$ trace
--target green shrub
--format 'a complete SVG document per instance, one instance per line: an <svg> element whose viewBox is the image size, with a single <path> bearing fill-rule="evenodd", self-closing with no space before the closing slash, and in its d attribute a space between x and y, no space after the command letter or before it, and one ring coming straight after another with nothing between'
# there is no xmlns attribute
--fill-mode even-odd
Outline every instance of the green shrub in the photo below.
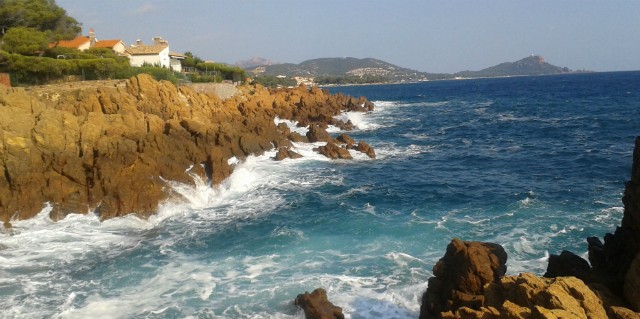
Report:
<svg viewBox="0 0 640 319"><path fill-rule="evenodd" d="M262 85L266 87L290 87L297 86L297 81L292 78L281 78L273 76L258 76L253 79L253 83Z"/></svg>
<svg viewBox="0 0 640 319"><path fill-rule="evenodd" d="M130 67L126 78L134 76L142 73L151 75L154 79L158 80L166 80L176 84L185 77L183 75L172 71L166 68L159 67L153 66L143 66L141 67Z"/></svg>
<svg viewBox="0 0 640 319"><path fill-rule="evenodd" d="M47 34L33 28L17 27L9 29L4 35L1 42L2 44L1 48L10 53L14 53L24 55L37 55L42 52L47 48L48 38Z"/></svg>
<svg viewBox="0 0 640 319"><path fill-rule="evenodd" d="M127 61L123 61L112 58L95 58L91 59L84 59L66 60L76 63L78 69L84 80L99 80L123 78L127 73L127 71L130 67Z"/></svg>
<svg viewBox="0 0 640 319"><path fill-rule="evenodd" d="M242 68L221 63L211 63L204 62L196 64L196 68L200 71L208 75L212 74L225 80L229 80L234 82L238 82L243 81L246 77L246 73Z"/></svg>
<svg viewBox="0 0 640 319"><path fill-rule="evenodd" d="M17 54L12 54L5 52L0 52L0 59L4 61L3 65L1 70L10 72L15 83L34 84L41 84L59 79L66 75L75 74L78 70L76 64L70 61L54 59L45 57L41 57L25 56Z"/></svg>

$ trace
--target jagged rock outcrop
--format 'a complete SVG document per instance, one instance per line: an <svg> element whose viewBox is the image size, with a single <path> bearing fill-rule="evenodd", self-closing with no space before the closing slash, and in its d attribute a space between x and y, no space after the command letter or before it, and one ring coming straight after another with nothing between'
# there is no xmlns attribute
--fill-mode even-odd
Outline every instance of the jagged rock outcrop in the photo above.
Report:
<svg viewBox="0 0 640 319"><path fill-rule="evenodd" d="M356 145L355 140L345 133L341 133L337 138L333 138L323 129L317 126L312 126L307 134L308 140L313 142L322 141L326 141L327 145L316 148L319 153L324 155L329 158L334 159L352 159L352 156L348 150L355 150L365 154L372 159L376 158L375 150L368 144L362 140Z"/></svg>
<svg viewBox="0 0 640 319"><path fill-rule="evenodd" d="M354 148L356 150L366 154L369 157L373 159L377 158L376 157L376 154L374 149L367 143L365 141L361 140Z"/></svg>
<svg viewBox="0 0 640 319"><path fill-rule="evenodd" d="M496 281L506 273L507 254L500 245L490 243L472 242L467 242L454 238L448 246L444 257L440 259L433 269L434 277L429 278L427 291L423 294L420 315L420 319L435 318L440 318L440 314L449 312L463 306L478 308L484 305L484 298L483 293L485 285Z"/></svg>
<svg viewBox="0 0 640 319"><path fill-rule="evenodd" d="M314 124L311 124L307 133L306 136L309 142L313 143L318 142L326 142L333 141L333 139L327 131L323 128L318 125Z"/></svg>
<svg viewBox="0 0 640 319"><path fill-rule="evenodd" d="M519 318L608 318L602 301L581 279L573 277L544 278L526 273L515 276L505 276L507 255L500 245L489 243L467 242L455 238L449 245L444 256L433 269L435 277L430 278L427 291L423 294L420 319L435 318L474 318L478 319Z"/></svg>
<svg viewBox="0 0 640 319"><path fill-rule="evenodd" d="M345 317L341 308L334 305L329 301L325 290L321 288L317 288L311 293L306 292L297 296L294 302L295 304L303 309L306 319L344 319Z"/></svg>
<svg viewBox="0 0 640 319"><path fill-rule="evenodd" d="M595 266L594 271L601 277L603 282L609 283L609 287L616 292L623 295L635 311L640 311L640 137L636 137L635 148L633 155L633 163L631 175L631 180L626 183L623 199L624 213L621 224L613 234L606 234L604 238L604 244L600 245L596 241L592 240L589 246L589 258Z"/></svg>
<svg viewBox="0 0 640 319"><path fill-rule="evenodd" d="M295 136L288 130L274 124L275 117L322 126L338 122L334 117L344 111L369 111L373 106L370 102L341 95L331 95L322 89L301 87L288 90L269 90L263 87L240 87L236 95L223 101L213 94L198 93L187 87L177 87L166 81L156 81L146 74L109 86L87 86L76 84L25 89L19 88L0 88L0 203L0 219L8 225L9 220L30 218L40 211L48 201L53 207L51 217L55 220L72 213L97 212L102 219L133 213L146 216L156 211L159 202L180 196L171 192L166 181L193 183L192 173L215 185L230 175L233 169L228 163L232 156L240 159L272 149L290 147L291 141L306 140Z"/></svg>
<svg viewBox="0 0 640 319"><path fill-rule="evenodd" d="M353 147L356 143L354 139L350 136L344 133L341 133L336 139L338 142L343 143L347 145L347 148L353 148Z"/></svg>
<svg viewBox="0 0 640 319"><path fill-rule="evenodd" d="M303 157L302 156L302 155L287 148L280 148L276 154L274 158L277 161L281 161L287 158L295 159Z"/></svg>
<svg viewBox="0 0 640 319"><path fill-rule="evenodd" d="M598 318L608 318L600 298L583 282L575 277L544 278L528 273L524 273L517 276L503 276L499 281L486 285L483 292L484 304L479 307L464 306L447 313L441 315L441 318L475 318L479 319L518 318L541 318L581 318L585 319Z"/></svg>
<svg viewBox="0 0 640 319"><path fill-rule="evenodd" d="M317 150L320 154L332 159L352 159L352 156L346 148L341 147L330 141L326 145L318 147Z"/></svg>

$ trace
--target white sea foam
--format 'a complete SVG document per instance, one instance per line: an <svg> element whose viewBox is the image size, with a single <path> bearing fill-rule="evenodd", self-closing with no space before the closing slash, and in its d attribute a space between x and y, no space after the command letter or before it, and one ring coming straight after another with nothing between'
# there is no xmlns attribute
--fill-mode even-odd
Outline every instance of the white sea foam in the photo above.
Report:
<svg viewBox="0 0 640 319"><path fill-rule="evenodd" d="M336 117L336 118L345 122L349 121L359 130L365 131L369 130L373 130L377 129L381 127L381 125L370 121L369 120L371 113L355 112L346 112Z"/></svg>
<svg viewBox="0 0 640 319"><path fill-rule="evenodd" d="M64 318L86 318L95 317L97 313L102 318L129 318L140 315L162 314L174 310L181 310L180 304L196 299L209 301L217 287L216 280L206 269L203 265L192 262L183 262L172 262L156 269L154 275L136 285L123 288L118 294L93 292L88 294L82 306L71 306L67 305L53 317ZM72 292L67 299L75 299L76 292Z"/></svg>
<svg viewBox="0 0 640 319"><path fill-rule="evenodd" d="M609 225L615 225L620 221L622 216L624 212L624 207L613 207L602 209L594 218L595 221L601 223Z"/></svg>
<svg viewBox="0 0 640 319"><path fill-rule="evenodd" d="M363 211L374 216L376 216L376 210L375 206L372 205L368 203L366 203L363 208Z"/></svg>
<svg viewBox="0 0 640 319"><path fill-rule="evenodd" d="M439 101L437 102L422 102L415 104L415 106L428 107L438 107L448 105L450 104L450 101Z"/></svg>
<svg viewBox="0 0 640 319"><path fill-rule="evenodd" d="M374 101L372 102L374 105L374 110L383 111L387 108L391 108L399 106L399 103L394 101Z"/></svg>
<svg viewBox="0 0 640 319"><path fill-rule="evenodd" d="M292 237L298 240L305 240L307 239L303 231L298 229L292 229L288 227L277 227L272 231L271 236L274 237Z"/></svg>
<svg viewBox="0 0 640 319"><path fill-rule="evenodd" d="M429 139L430 137L428 134L424 133L414 134L416 133L402 133L401 136L414 140L419 141L424 141Z"/></svg>
<svg viewBox="0 0 640 319"><path fill-rule="evenodd" d="M378 159L386 159L400 157L410 157L433 152L439 149L439 145L415 144L411 144L407 146L399 146L392 142L381 142L376 145L376 154Z"/></svg>
<svg viewBox="0 0 640 319"><path fill-rule="evenodd" d="M297 121L293 121L285 119L280 119L279 117L275 117L274 122L277 125L281 123L283 123L287 125L292 132L296 132L302 135L306 134L308 130L308 126L303 127L299 127Z"/></svg>
<svg viewBox="0 0 640 319"><path fill-rule="evenodd" d="M145 232L172 223L202 227L214 222L220 224L267 214L283 203L280 194L268 190L274 188L290 188L310 187L336 178L322 176L309 172L302 173L299 179L292 180L287 177L298 163L277 163L269 158L275 153L270 152L260 157L249 157L245 162L236 164L236 169L230 178L217 187L208 187L205 182L194 177L195 186L169 182L172 189L183 196L187 202L168 202L161 204L158 213L145 220L130 215L101 222L95 214L71 215L57 222L52 222L48 216L52 207L46 208L34 218L22 221L14 221L12 228L0 234L0 273L11 279L2 282L3 289L15 290L30 294L40 294L50 289L50 284L73 286L69 283L51 282L47 271L61 268L94 255L118 255L136 247L144 238ZM118 318L129 317L134 314L171 311L172 307L166 299L186 291L203 300L208 299L213 294L217 284L210 274L182 268L190 266L191 262L158 269L167 272L158 274L155 280L142 284L129 295L124 291L110 297L90 292L82 301L83 306L77 306L78 295L87 293L82 289L59 296L58 316L65 318L86 318L90 314L100 313L103 318ZM2 304L5 309L9 307L16 317L29 316L42 317L54 309L42 309L46 306L24 301L17 301L8 296ZM177 253L173 247L176 240L192 231L185 227L186 232L175 239L168 237L160 247L162 254L173 255ZM188 273L188 278L182 279L188 286L181 286L175 273ZM263 271L249 266L250 276L257 276ZM317 157L309 156L304 161L324 159L321 155Z"/></svg>
<svg viewBox="0 0 640 319"><path fill-rule="evenodd" d="M346 318L358 319L363 318L416 318L419 313L419 299L427 287L424 279L418 284L395 286L388 283L383 279L375 277L334 275L321 275L311 279L307 277L301 278L301 285L309 287L325 287L331 302L342 307Z"/></svg>
<svg viewBox="0 0 640 319"><path fill-rule="evenodd" d="M59 305L53 307L6 298L1 304L17 317L26 316L44 317L51 316L63 318L83 318L98 313L104 318L123 318L140 315L163 315L182 311L180 304L187 299L211 300L220 291L231 294L243 294L237 284L238 280L262 281L291 266L272 256L246 259L240 263L236 262L221 267L225 270L221 277L206 270L208 266L192 260L184 260L175 245L191 236L195 232L249 218L255 218L268 214L285 203L281 195L294 189L311 188L327 183L339 185L343 181L340 175L322 175L304 168L309 163L331 161L312 149L324 143L309 144L295 143L294 150L304 155L302 159L278 162L271 160L276 151L267 152L262 156L250 156L243 163L233 157L228 163L235 166L234 173L220 185L212 187L194 175L194 185L168 182L172 190L180 194L185 201L168 201L161 204L157 213L146 220L131 216L112 219L102 222L94 214L73 215L54 223L48 217L51 208L47 207L34 219L13 222L13 228L0 234L0 272L5 273L27 268L21 276L9 275L2 277L11 278L0 282L4 289L14 289L29 294L43 294L52 284L69 287L55 299L48 302ZM59 268L98 255L123 254L139 245L150 231L154 233L168 232L158 248L161 255L170 256L175 262L159 267L153 266L156 272L154 276L135 285L122 287L123 291L113 291L106 295L85 286L94 284L79 282L53 282L42 270ZM304 233L298 229L278 228L271 235L305 239ZM224 306L223 312L215 312L217 316L235 317L241 311L236 308ZM253 312L245 316L253 318L274 318L273 313ZM370 160L363 153L351 151L356 160ZM300 312L294 315L276 314L276 318L300 318ZM310 262L309 267L318 267L323 264ZM245 271L235 271L242 263ZM286 124L295 127L295 122ZM276 284L270 281L269 286Z"/></svg>

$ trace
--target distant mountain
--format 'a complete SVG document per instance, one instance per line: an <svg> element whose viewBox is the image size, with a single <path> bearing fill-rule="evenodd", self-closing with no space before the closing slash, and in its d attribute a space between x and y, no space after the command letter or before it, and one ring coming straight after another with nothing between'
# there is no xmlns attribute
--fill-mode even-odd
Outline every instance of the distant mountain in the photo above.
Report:
<svg viewBox="0 0 640 319"><path fill-rule="evenodd" d="M560 67L552 65L546 62L542 56L533 55L515 62L506 62L478 71L464 71L453 74L456 77L471 78L488 77L516 76L531 75L542 75L553 74L570 73L572 71L565 67Z"/></svg>
<svg viewBox="0 0 640 319"><path fill-rule="evenodd" d="M304 77L315 77L367 78L374 82L395 82L429 80L436 79L439 75L435 74L431 74L401 67L381 60L370 58L366 58L362 59L350 57L343 58L322 58L309 60L296 64L289 63L268 65L263 65L250 71L260 75L269 76Z"/></svg>
<svg viewBox="0 0 640 319"><path fill-rule="evenodd" d="M269 78L269 77L288 78L301 77L314 79L315 83L320 84L392 83L450 79L459 78L471 78L494 77L540 75L570 73L574 72L565 67L554 66L546 62L542 56L531 56L515 62L506 62L478 71L464 71L453 74L441 74L422 72L402 67L380 60L372 58L361 59L352 57L340 58L323 58L308 60L298 64L289 63L279 64L262 64L258 66L253 65L244 69L258 77Z"/></svg>
<svg viewBox="0 0 640 319"><path fill-rule="evenodd" d="M241 68L245 69L249 69L254 68L259 66L272 65L277 63L268 59L257 57L253 57L253 58L236 62L235 65Z"/></svg>

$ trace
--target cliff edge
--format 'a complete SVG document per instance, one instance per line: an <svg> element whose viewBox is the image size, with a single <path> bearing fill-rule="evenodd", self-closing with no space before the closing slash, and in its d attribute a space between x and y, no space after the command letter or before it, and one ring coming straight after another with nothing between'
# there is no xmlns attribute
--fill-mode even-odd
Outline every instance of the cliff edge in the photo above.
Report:
<svg viewBox="0 0 640 319"><path fill-rule="evenodd" d="M274 118L290 119L306 124L349 126L333 117L344 111L370 111L374 105L364 99L331 94L318 88L299 87L295 89L270 91L262 87L241 87L234 97L222 100L213 94L199 93L188 87L177 87L166 81L157 82L147 75L139 75L127 81L86 87L72 84L52 90L45 89L0 88L0 218L8 227L10 220L30 218L40 212L46 203L52 204L51 219L57 220L69 214L95 212L103 219L134 213L144 216L154 213L161 201L180 196L170 191L166 181L193 183L192 173L216 185L232 173L232 168L227 162L233 157L240 159L275 148L287 149L294 141L307 141L305 137L291 133L286 125L275 126Z"/></svg>

